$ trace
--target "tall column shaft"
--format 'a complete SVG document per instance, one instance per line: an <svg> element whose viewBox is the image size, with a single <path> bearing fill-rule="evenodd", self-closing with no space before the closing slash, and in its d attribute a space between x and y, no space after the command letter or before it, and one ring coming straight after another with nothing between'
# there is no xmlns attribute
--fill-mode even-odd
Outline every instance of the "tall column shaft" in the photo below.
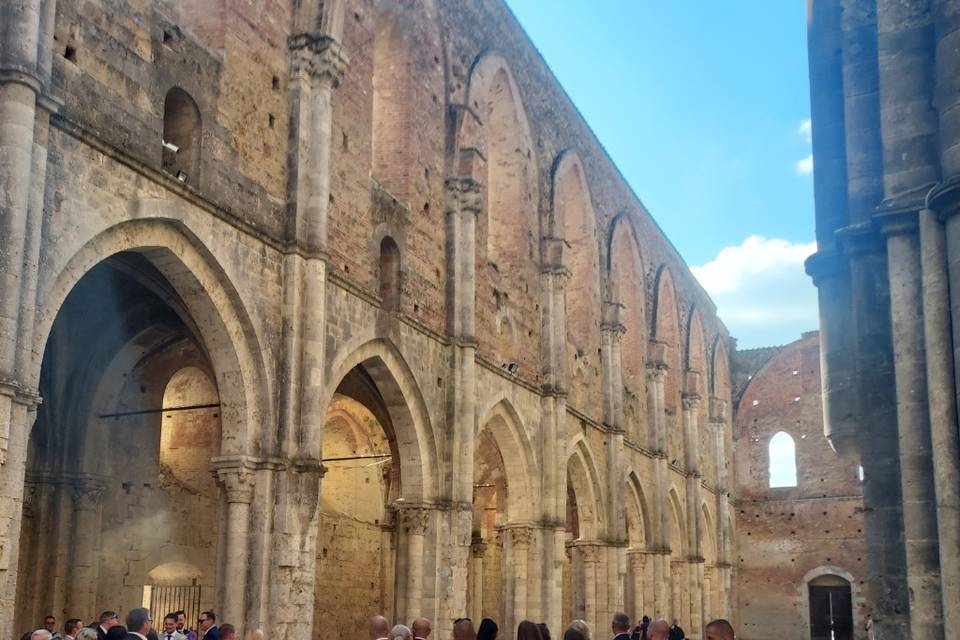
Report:
<svg viewBox="0 0 960 640"><path fill-rule="evenodd" d="M944 619L944 637L949 638L960 636L960 609L956 605L960 600L960 438L954 382L953 343L949 305L943 304L950 296L947 267L946 241L943 227L933 210L923 209L919 221L922 277L923 313L934 480L936 496L943 613Z"/></svg>
<svg viewBox="0 0 960 640"><path fill-rule="evenodd" d="M887 240L892 322L893 327L901 483L903 499L903 524L907 562L907 580L911 595L910 604L911 625L916 637L943 638L936 512L936 498L933 478L924 345L919 243L915 230L890 235Z"/></svg>
<svg viewBox="0 0 960 640"><path fill-rule="evenodd" d="M96 586L99 574L99 542L101 527L101 509L104 486L98 483L82 482L74 487L73 492L74 525L72 532L72 547L70 555L70 570L67 575L69 581L66 602L66 608L73 616L92 620L100 612L96 611Z"/></svg>
<svg viewBox="0 0 960 640"><path fill-rule="evenodd" d="M225 547L220 554L221 560L221 568L217 575L222 576L222 584L218 585L218 590L222 595L220 606L222 617L238 627L238 634L242 634L247 615L246 602L247 580L247 570L249 562L250 508L254 492L254 472L240 465L229 464L229 466L218 466L217 476L223 490L226 513L222 517L222 526L226 528L222 539Z"/></svg>

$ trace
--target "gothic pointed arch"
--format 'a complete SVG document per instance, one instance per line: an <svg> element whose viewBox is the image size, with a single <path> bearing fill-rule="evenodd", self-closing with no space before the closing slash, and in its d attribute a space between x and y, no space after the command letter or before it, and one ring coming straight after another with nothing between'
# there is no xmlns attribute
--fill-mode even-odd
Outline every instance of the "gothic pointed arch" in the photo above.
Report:
<svg viewBox="0 0 960 640"><path fill-rule="evenodd" d="M538 180L539 175L530 128L519 89L508 64L502 56L491 52L481 56L472 67L467 90L467 106L472 113L465 117L458 142L461 158L466 154L474 158L472 173L484 186L483 209L477 223L477 325L480 353L500 364L513 362L518 364L520 376L535 376L539 373L540 339L540 317L525 310L534 308L540 302L539 250L540 226L538 216L539 191Z"/></svg>
<svg viewBox="0 0 960 640"><path fill-rule="evenodd" d="M95 265L112 256L125 253L160 275L193 323L211 361L222 403L221 416L224 430L221 451L222 455L257 452L265 443L259 439L271 437L269 429L260 431L273 415L271 385L267 370L262 343L239 293L222 266L185 223L178 220L153 218L123 222L108 228L82 243L64 263L57 265L57 276L39 286L37 328L34 335L35 373L37 379L56 315L70 291ZM171 294L162 294L168 301Z"/></svg>
<svg viewBox="0 0 960 640"><path fill-rule="evenodd" d="M400 462L398 495L408 501L432 500L436 495L441 459L433 433L430 416L414 374L403 356L391 341L379 338L356 344L350 344L333 357L328 398L338 393L357 399L372 410L395 447L395 454Z"/></svg>
<svg viewBox="0 0 960 640"><path fill-rule="evenodd" d="M578 538L585 540L596 540L602 531L605 518L604 507L599 476L595 462L585 438L581 435L574 438L568 445L569 456L567 464L568 482L569 487L568 500L571 492L576 502L574 511L576 519L574 523L579 534ZM568 517L570 512L568 507Z"/></svg>
<svg viewBox="0 0 960 640"><path fill-rule="evenodd" d="M652 322L651 358L667 366L664 382L664 407L667 436L667 452L670 460L683 460L682 422L680 416L680 403L684 377L680 325L680 311L672 273L668 267L660 266L655 282L655 292Z"/></svg>
<svg viewBox="0 0 960 640"><path fill-rule="evenodd" d="M507 522L530 521L533 517L533 502L535 498L535 484L533 480L537 463L527 432L519 415L509 400L502 397L480 414L479 433L489 435L503 461L507 484L506 516Z"/></svg>
<svg viewBox="0 0 960 640"><path fill-rule="evenodd" d="M624 393L624 412L626 436L638 442L649 442L653 435L648 432L646 385L646 361L649 332L646 319L645 298L646 291L644 269L637 232L630 215L624 211L613 220L608 243L606 268L612 302L620 306L620 320L625 330L621 340L621 362Z"/></svg>
<svg viewBox="0 0 960 640"><path fill-rule="evenodd" d="M557 158L553 174L552 209L554 235L563 241L564 264L569 275L565 288L566 351L570 406L584 411L602 404L600 349L601 288L596 217L582 163L574 151L566 151Z"/></svg>

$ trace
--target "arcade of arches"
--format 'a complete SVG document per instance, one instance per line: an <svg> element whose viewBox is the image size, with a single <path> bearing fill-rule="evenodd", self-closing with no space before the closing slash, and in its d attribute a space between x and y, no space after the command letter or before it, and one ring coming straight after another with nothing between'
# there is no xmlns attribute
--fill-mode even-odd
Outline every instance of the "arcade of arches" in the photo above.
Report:
<svg viewBox="0 0 960 640"><path fill-rule="evenodd" d="M603 151L501 2L380 1L273 2L269 21L253 3L23 0L24 11L0 7L0 35L17 46L0 48L0 76L0 225L0 623L0 640L17 636L47 613L87 620L103 609L123 611L184 588L194 610L215 607L219 619L284 640L362 636L365 620L376 611L403 622L425 614L444 640L457 616L493 616L508 630L527 617L558 628L582 617L601 635L614 611L679 618L694 639L708 618L733 615L729 337L706 294Z"/></svg>

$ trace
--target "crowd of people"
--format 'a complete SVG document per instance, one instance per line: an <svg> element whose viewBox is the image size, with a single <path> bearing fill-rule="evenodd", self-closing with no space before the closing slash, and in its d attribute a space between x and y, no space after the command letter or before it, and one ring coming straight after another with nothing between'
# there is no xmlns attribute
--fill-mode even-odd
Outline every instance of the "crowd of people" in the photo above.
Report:
<svg viewBox="0 0 960 640"><path fill-rule="evenodd" d="M127 613L124 626L120 624L120 617L115 611L104 611L97 621L83 627L81 619L71 618L64 623L62 636L57 630L55 617L51 615L45 618L42 628L24 634L21 640L237 640L236 627L227 623L217 625L216 614L210 610L200 613L197 630L186 627L186 613L182 610L166 614L159 629L154 627L150 611L145 608L134 608ZM611 622L612 640L683 640L687 637L675 618L670 625L665 619L652 619L645 615L633 626L629 617L624 613L615 613ZM429 619L422 617L413 620L410 626L399 624L391 626L386 617L378 615L369 620L369 640L429 640L433 628ZM496 622L489 618L484 618L477 629L470 618L458 618L453 624L453 640L498 640L499 628ZM515 637L500 640L553 640L547 624L525 620L519 623ZM735 640L734 628L727 620L717 619L707 624L704 630L704 640ZM592 630L584 620L575 620L563 633L561 640L594 640ZM244 640L264 640L263 631L255 630L247 633Z"/></svg>
<svg viewBox="0 0 960 640"><path fill-rule="evenodd" d="M21 640L237 640L236 627L228 623L217 625L216 614L210 609L199 614L196 631L186 626L186 612L182 610L166 614L159 628L155 626L150 611L146 608L133 608L125 616L125 625L120 623L120 617L117 612L108 610L101 613L97 621L84 626L80 619L72 618L64 622L62 635L57 629L55 616L47 615L42 628L23 634ZM260 630L247 632L245 640L265 640Z"/></svg>
<svg viewBox="0 0 960 640"><path fill-rule="evenodd" d="M618 612L612 617L611 626L612 640L685 640L685 633L676 620L671 624L661 618L652 620L646 615L633 626L628 615ZM391 627L387 619L380 614L369 620L369 640L428 640L431 633L431 622L425 618L416 618L409 627L400 623ZM484 618L477 629L470 618L461 618L454 621L453 640L498 640L499 628L496 622L489 618ZM503 638L500 640L553 640L547 624L523 620L517 627L515 638ZM717 619L708 623L704 629L703 640L737 640L732 624L724 619ZM563 633L561 640L595 640L588 624L582 620L574 620Z"/></svg>

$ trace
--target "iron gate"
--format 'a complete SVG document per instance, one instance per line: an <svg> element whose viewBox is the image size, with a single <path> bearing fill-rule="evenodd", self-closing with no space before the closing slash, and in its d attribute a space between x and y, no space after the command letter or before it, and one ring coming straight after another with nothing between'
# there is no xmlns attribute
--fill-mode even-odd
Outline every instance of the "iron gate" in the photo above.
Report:
<svg viewBox="0 0 960 640"><path fill-rule="evenodd" d="M151 587L149 608L154 621L154 627L162 634L162 620L165 615L181 610L186 613L185 627L196 629L198 619L200 614L201 586L196 584L180 586L159 586L155 585Z"/></svg>

